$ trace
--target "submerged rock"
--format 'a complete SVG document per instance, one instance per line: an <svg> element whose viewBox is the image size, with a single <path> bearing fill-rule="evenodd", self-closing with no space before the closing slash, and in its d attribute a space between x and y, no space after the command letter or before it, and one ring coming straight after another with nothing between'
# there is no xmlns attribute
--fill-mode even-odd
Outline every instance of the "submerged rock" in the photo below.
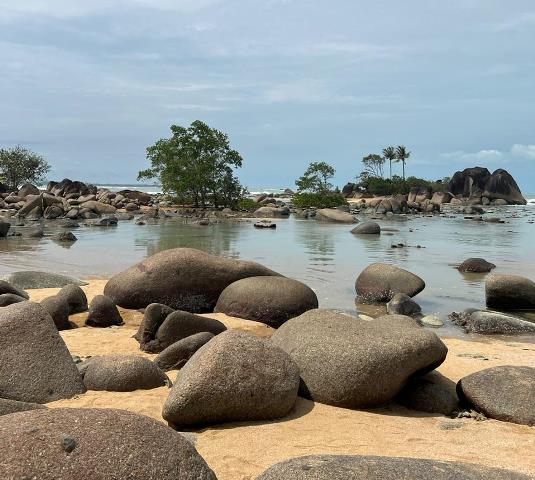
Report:
<svg viewBox="0 0 535 480"><path fill-rule="evenodd" d="M396 293L392 298L386 305L388 314L395 314L411 316L419 315L421 312L421 307L412 298L405 294L401 293Z"/></svg>
<svg viewBox="0 0 535 480"><path fill-rule="evenodd" d="M360 224L351 230L351 233L356 234L370 234L372 235L381 233L381 228L378 223L372 221L368 221Z"/></svg>
<svg viewBox="0 0 535 480"><path fill-rule="evenodd" d="M489 272L497 266L489 262L482 258L469 258L461 263L457 268L460 272L481 273L485 273Z"/></svg>

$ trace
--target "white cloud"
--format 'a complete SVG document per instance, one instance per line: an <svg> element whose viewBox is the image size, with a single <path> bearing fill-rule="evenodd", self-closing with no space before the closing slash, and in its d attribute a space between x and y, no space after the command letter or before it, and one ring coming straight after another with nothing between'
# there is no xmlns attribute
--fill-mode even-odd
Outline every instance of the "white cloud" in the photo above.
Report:
<svg viewBox="0 0 535 480"><path fill-rule="evenodd" d="M514 156L527 158L530 159L535 159L535 145L528 145L516 144L511 147L511 152Z"/></svg>
<svg viewBox="0 0 535 480"><path fill-rule="evenodd" d="M469 162L486 162L490 163L495 162L518 161L535 159L535 145L514 144L509 150L503 151L495 149L483 149L477 152L467 152L460 150L441 154L442 158L458 161Z"/></svg>

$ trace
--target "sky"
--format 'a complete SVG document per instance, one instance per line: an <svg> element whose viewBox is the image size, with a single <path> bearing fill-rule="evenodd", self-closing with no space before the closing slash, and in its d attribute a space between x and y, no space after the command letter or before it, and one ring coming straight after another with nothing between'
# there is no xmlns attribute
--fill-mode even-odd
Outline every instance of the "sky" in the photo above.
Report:
<svg viewBox="0 0 535 480"><path fill-rule="evenodd" d="M508 169L524 192L535 192L535 2L531 0L329 0L2 0L0 12L0 149L20 144L42 154L53 167L50 179L72 178L97 183L131 183L146 166L145 149L159 138L168 137L170 124L187 125L198 118L229 135L231 145L243 155L244 165L237 175L248 188L292 187L311 161L326 161L336 168L335 184L342 186L362 171L361 157L390 145L404 144L411 152L406 174L438 179L470 166Z"/></svg>

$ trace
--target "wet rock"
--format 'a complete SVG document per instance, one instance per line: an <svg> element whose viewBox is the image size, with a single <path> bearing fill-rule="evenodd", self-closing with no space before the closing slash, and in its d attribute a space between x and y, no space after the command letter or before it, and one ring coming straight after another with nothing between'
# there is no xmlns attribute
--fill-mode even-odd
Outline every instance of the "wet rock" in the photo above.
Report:
<svg viewBox="0 0 535 480"><path fill-rule="evenodd" d="M164 371L167 371L182 368L197 350L214 338L214 334L207 332L202 332L185 338L174 343L159 353L154 361L157 366Z"/></svg>
<svg viewBox="0 0 535 480"><path fill-rule="evenodd" d="M3 280L20 289L60 288L68 284L83 285L87 285L87 283L75 278L55 273L35 271L19 271L6 275Z"/></svg>
<svg viewBox="0 0 535 480"><path fill-rule="evenodd" d="M55 408L31 411L0 417L0 449L2 453L2 462L0 466L0 477L7 479L26 479L33 478L44 479L79 480L127 479L136 480L146 479L163 480L217 480L215 475L193 446L183 435L148 417L117 409L69 408Z"/></svg>
<svg viewBox="0 0 535 480"><path fill-rule="evenodd" d="M69 398L77 394L84 393L85 389L82 380L66 346L59 334L52 319L41 305L31 302L22 302L0 309L0 398L39 403L46 403L64 398Z"/></svg>
<svg viewBox="0 0 535 480"><path fill-rule="evenodd" d="M374 263L365 268L357 278L355 285L357 296L357 300L366 303L382 303L390 301L396 293L403 293L411 297L415 296L425 288L425 283L421 278L412 273L393 265L382 263Z"/></svg>
<svg viewBox="0 0 535 480"><path fill-rule="evenodd" d="M97 227L102 227L117 226L118 222L118 220L116 216L106 216L108 217L104 217L91 219L86 220L84 223L86 226Z"/></svg>
<svg viewBox="0 0 535 480"><path fill-rule="evenodd" d="M461 272L484 273L489 272L497 266L489 262L482 258L469 258L463 262L456 268Z"/></svg>
<svg viewBox="0 0 535 480"><path fill-rule="evenodd" d="M53 320L55 325L58 330L63 330L70 329L71 325L69 321L69 305L65 299L59 296L52 296L46 298L40 302L42 307L46 310Z"/></svg>
<svg viewBox="0 0 535 480"><path fill-rule="evenodd" d="M458 462L448 462L416 458L370 456L318 455L311 455L283 461L271 467L258 477L257 480L390 480L528 480L529 476L510 471Z"/></svg>
<svg viewBox="0 0 535 480"><path fill-rule="evenodd" d="M54 237L56 241L64 243L73 243L78 240L77 239L77 238L72 232L68 231L63 231Z"/></svg>
<svg viewBox="0 0 535 480"><path fill-rule="evenodd" d="M381 233L381 229L379 225L375 222L371 221L367 221L360 224L351 230L351 233L356 234L372 234L372 235Z"/></svg>
<svg viewBox="0 0 535 480"><path fill-rule="evenodd" d="M35 403L23 402L19 401L0 398L0 416L7 415L13 413L31 410L42 409L47 408L43 405Z"/></svg>
<svg viewBox="0 0 535 480"><path fill-rule="evenodd" d="M225 325L217 320L204 317L178 310L167 316L157 330L153 340L140 344L140 347L145 351L152 353L158 353L178 341L198 333L207 332L217 335L226 330Z"/></svg>
<svg viewBox="0 0 535 480"><path fill-rule="evenodd" d="M228 285L242 278L265 275L278 275L277 273L257 263L223 258L190 248L178 248L160 252L148 258L127 270L112 277L105 287L105 293L119 305L125 308L136 309L143 308L152 303L160 303L176 309L199 313L212 311L220 294Z"/></svg>
<svg viewBox="0 0 535 480"><path fill-rule="evenodd" d="M88 310L88 302L87 297L84 291L77 285L70 284L65 286L58 292L57 296L64 299L67 303L69 307L69 315L80 313Z"/></svg>
<svg viewBox="0 0 535 480"><path fill-rule="evenodd" d="M506 314L490 311L482 311L469 309L459 313L453 312L449 317L456 325L460 326L468 333L493 334L505 334L512 335L516 334L535 333L535 323L529 321L521 318Z"/></svg>
<svg viewBox="0 0 535 480"><path fill-rule="evenodd" d="M228 331L214 338L195 353L182 369L164 405L163 418L176 428L187 426L210 424L225 422L276 419L288 414L297 399L297 392L299 384L299 371L297 366L287 353L276 347L268 340L238 331Z"/></svg>
<svg viewBox="0 0 535 480"><path fill-rule="evenodd" d="M434 327L440 327L444 325L444 323L438 316L434 315L426 315L418 319L424 325Z"/></svg>
<svg viewBox="0 0 535 480"><path fill-rule="evenodd" d="M329 208L327 209L320 209L316 211L316 215L315 217L317 221L325 222L348 223L357 223L357 219L351 214L337 209L333 209Z"/></svg>
<svg viewBox="0 0 535 480"><path fill-rule="evenodd" d="M272 341L288 353L298 364L301 374L300 394L315 401L345 408L364 408L377 406L392 401L412 375L433 370L443 362L448 349L432 331L421 328L412 318L400 316L387 316L371 321L365 321L328 310L319 309L310 311L285 323L273 334Z"/></svg>
<svg viewBox="0 0 535 480"><path fill-rule="evenodd" d="M93 357L89 360L86 368L82 368L84 383L88 390L106 391L127 392L138 390L144 390L156 388L166 385L168 380L166 375L155 363L148 359L140 356L132 355L106 355L102 356Z"/></svg>
<svg viewBox="0 0 535 480"><path fill-rule="evenodd" d="M386 305L388 314L395 314L411 316L419 315L421 312L421 307L413 300L408 295L401 293L396 293L392 298Z"/></svg>
<svg viewBox="0 0 535 480"><path fill-rule="evenodd" d="M261 207L254 212L253 215L256 218L286 218L290 215L290 211L288 207L275 207L265 206Z"/></svg>
<svg viewBox="0 0 535 480"><path fill-rule="evenodd" d="M257 321L276 328L289 319L299 315L308 310L318 308L318 300L313 290L299 281L284 277L268 276L244 278L229 285L220 295L214 311L224 313L231 316Z"/></svg>
<svg viewBox="0 0 535 480"><path fill-rule="evenodd" d="M85 323L89 326L106 328L114 325L119 326L124 324L124 323L116 305L111 298L104 295L98 295L94 297L89 306L89 313Z"/></svg>
<svg viewBox="0 0 535 480"><path fill-rule="evenodd" d="M488 276L485 283L486 303L487 307L502 310L535 309L535 283L529 279L518 275L493 274Z"/></svg>
<svg viewBox="0 0 535 480"><path fill-rule="evenodd" d="M456 386L459 397L464 404L482 413L489 418L515 423L535 426L535 368L522 366L497 366L476 372L461 379Z"/></svg>

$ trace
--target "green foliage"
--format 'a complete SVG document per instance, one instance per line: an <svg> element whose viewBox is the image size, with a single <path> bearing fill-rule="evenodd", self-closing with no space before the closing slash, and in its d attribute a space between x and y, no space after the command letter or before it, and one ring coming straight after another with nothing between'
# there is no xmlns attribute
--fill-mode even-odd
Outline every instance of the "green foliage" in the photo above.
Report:
<svg viewBox="0 0 535 480"><path fill-rule="evenodd" d="M445 178L441 180L433 181L428 180L412 176L404 180L402 177L395 175L391 178L386 179L369 176L364 172L359 176L357 186L368 193L381 196L401 194L408 194L412 187L429 187L434 192L443 191L449 182L449 178Z"/></svg>
<svg viewBox="0 0 535 480"><path fill-rule="evenodd" d="M299 192L323 193L328 192L332 189L332 184L329 182L333 177L335 173L335 168L325 162L312 162L303 175L295 182Z"/></svg>
<svg viewBox="0 0 535 480"><path fill-rule="evenodd" d="M385 162L384 158L377 154L370 154L362 158L362 162L364 166L366 172L371 176L383 178L383 167Z"/></svg>
<svg viewBox="0 0 535 480"><path fill-rule="evenodd" d="M392 161L396 160L396 149L392 146L388 146L390 147L387 147L382 150L383 156L385 159L389 161L389 175L391 179L392 177Z"/></svg>
<svg viewBox="0 0 535 480"><path fill-rule="evenodd" d="M158 178L165 193L174 193L180 203L191 202L203 208L209 204L233 207L243 197L245 190L234 174L234 169L242 166L242 158L238 152L230 148L228 136L220 131L211 128L202 121L196 120L187 128L176 125L171 126L172 137L158 140L154 145L147 148L147 159L152 163L150 168L139 172L138 180Z"/></svg>
<svg viewBox="0 0 535 480"><path fill-rule="evenodd" d="M297 208L308 208L312 207L321 208L333 208L347 203L345 198L339 193L312 193L302 192L300 193L296 193L293 197L293 205Z"/></svg>
<svg viewBox="0 0 535 480"><path fill-rule="evenodd" d="M396 159L397 161L402 163L403 171L403 179L405 179L405 168L406 162L410 156L411 152L407 150L406 146L401 145L396 148Z"/></svg>
<svg viewBox="0 0 535 480"><path fill-rule="evenodd" d="M260 205L250 198L242 198L240 199L239 199L236 205L236 210L241 211L251 212L256 210Z"/></svg>
<svg viewBox="0 0 535 480"><path fill-rule="evenodd" d="M0 178L10 190L15 191L24 183L33 183L37 184L45 180L45 175L50 171L50 165L45 161L43 157L31 151L20 146L8 149L0 149Z"/></svg>

